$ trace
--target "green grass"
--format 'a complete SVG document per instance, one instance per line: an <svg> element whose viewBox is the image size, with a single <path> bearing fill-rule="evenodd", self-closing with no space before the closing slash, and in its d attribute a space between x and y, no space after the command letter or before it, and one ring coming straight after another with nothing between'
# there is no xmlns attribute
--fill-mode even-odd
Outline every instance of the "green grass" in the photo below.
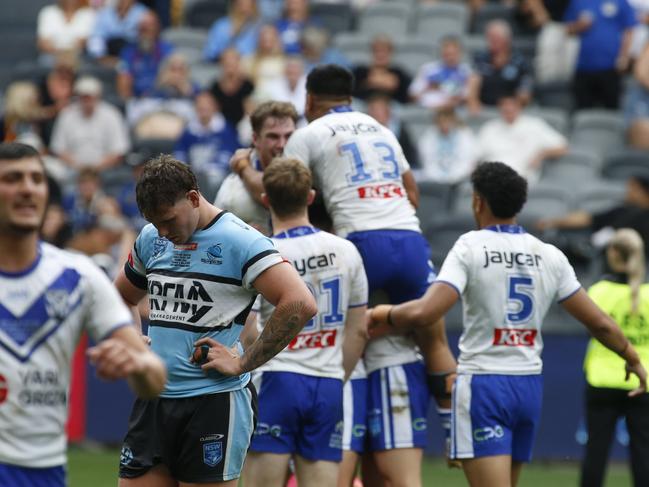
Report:
<svg viewBox="0 0 649 487"><path fill-rule="evenodd" d="M117 480L117 466L119 458L119 451L115 449L97 450L87 450L72 448L69 453L69 460L68 473L69 487L115 487ZM578 465L574 463L549 463L537 462L524 467L519 487L573 487L578 485ZM423 471L423 486L447 487L466 486L466 482L461 471L447 469L441 461L434 459L427 459L424 464ZM631 487L630 475L626 465L615 464L610 466L607 487Z"/></svg>

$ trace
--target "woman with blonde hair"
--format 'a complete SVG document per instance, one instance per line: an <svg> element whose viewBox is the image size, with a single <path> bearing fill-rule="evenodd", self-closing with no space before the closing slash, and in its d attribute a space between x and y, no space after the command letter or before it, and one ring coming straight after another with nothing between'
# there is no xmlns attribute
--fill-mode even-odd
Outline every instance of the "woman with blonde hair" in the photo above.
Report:
<svg viewBox="0 0 649 487"><path fill-rule="evenodd" d="M10 84L7 88L5 95L3 120L0 129L0 141L5 142L15 141L18 136L28 133L32 133L40 136L39 130L37 124L43 119L45 114L41 105L37 86L34 83L26 81L17 81Z"/></svg>
<svg viewBox="0 0 649 487"><path fill-rule="evenodd" d="M581 487L597 487L603 485L608 454L618 418L625 417L630 438L630 457L634 486L649 486L649 394L644 394L630 398L627 393L637 386L637 378L620 375L623 360L592 338L585 357L584 367L586 378L586 415L588 440L581 470ZM589 289L589 294L593 301L616 321L629 341L635 347L644 366L649 365L649 284L644 282L646 267L643 241L638 232L628 227L617 230L608 245L606 255L612 275L606 276Z"/></svg>

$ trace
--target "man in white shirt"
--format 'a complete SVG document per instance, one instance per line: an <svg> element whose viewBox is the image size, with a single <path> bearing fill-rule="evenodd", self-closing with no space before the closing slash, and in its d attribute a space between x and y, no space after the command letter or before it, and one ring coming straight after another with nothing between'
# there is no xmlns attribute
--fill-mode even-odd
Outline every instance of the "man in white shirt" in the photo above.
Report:
<svg viewBox="0 0 649 487"><path fill-rule="evenodd" d="M499 99L498 105L500 113L500 118L489 121L481 129L478 136L479 150L482 160L496 160L503 161L532 183L537 181L540 176L541 166L545 160L557 158L567 153L568 149L567 139L541 118L529 115L521 114L522 108L520 100L513 96L506 96Z"/></svg>
<svg viewBox="0 0 649 487"><path fill-rule="evenodd" d="M464 327L459 346L458 374L453 391L451 457L461 460L469 484L490 487L516 486L524 462L530 462L535 433L539 423L542 391L541 358L543 343L540 331L543 320L553 300L557 300L602 343L625 359L627 377L631 372L640 378L640 387L629 394L636 395L646 391L646 373L635 350L615 322L592 302L577 280L574 271L561 251L529 234L515 221L526 200L527 186L526 180L502 162L488 162L480 165L472 174L473 192L472 208L479 230L462 235L448 254L437 280L422 298L395 306L378 306L369 313L372 333L402 331L438 320L461 298L463 302Z"/></svg>

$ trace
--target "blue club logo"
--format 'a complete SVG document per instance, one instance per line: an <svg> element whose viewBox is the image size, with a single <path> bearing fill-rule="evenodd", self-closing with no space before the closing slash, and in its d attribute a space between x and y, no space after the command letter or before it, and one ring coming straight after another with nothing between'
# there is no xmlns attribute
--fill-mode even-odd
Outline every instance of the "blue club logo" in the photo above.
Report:
<svg viewBox="0 0 649 487"><path fill-rule="evenodd" d="M168 241L167 239L161 237L157 237L154 241L153 246L153 251L152 258L155 258L159 256L164 252L167 245Z"/></svg>
<svg viewBox="0 0 649 487"><path fill-rule="evenodd" d="M209 247L206 251L206 257L200 260L204 263L219 265L223 262L222 252L222 248L220 242Z"/></svg>
<svg viewBox="0 0 649 487"><path fill-rule="evenodd" d="M222 441L217 442L211 442L203 444L203 460L206 465L210 467L214 467L222 461L223 457Z"/></svg>

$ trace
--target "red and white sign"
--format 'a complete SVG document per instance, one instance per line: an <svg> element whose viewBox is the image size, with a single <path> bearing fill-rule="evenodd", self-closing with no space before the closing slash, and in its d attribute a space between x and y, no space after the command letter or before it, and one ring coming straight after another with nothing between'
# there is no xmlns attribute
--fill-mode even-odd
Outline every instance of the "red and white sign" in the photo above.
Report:
<svg viewBox="0 0 649 487"><path fill-rule="evenodd" d="M8 394L8 385L6 379L3 375L0 375L0 404L4 403L6 401Z"/></svg>
<svg viewBox="0 0 649 487"><path fill-rule="evenodd" d="M536 336L538 332L536 329L506 329L498 328L494 330L494 338L493 343L494 345L509 346L534 346Z"/></svg>
<svg viewBox="0 0 649 487"><path fill-rule="evenodd" d="M402 198L406 196L403 186L393 183L384 184L371 186L363 186L358 188L359 198L364 199L370 198L373 199L379 199Z"/></svg>
<svg viewBox="0 0 649 487"><path fill-rule="evenodd" d="M288 349L293 350L308 348L318 348L333 347L336 341L337 329L331 329L333 330L319 331L321 332L299 334L292 340L288 346Z"/></svg>

